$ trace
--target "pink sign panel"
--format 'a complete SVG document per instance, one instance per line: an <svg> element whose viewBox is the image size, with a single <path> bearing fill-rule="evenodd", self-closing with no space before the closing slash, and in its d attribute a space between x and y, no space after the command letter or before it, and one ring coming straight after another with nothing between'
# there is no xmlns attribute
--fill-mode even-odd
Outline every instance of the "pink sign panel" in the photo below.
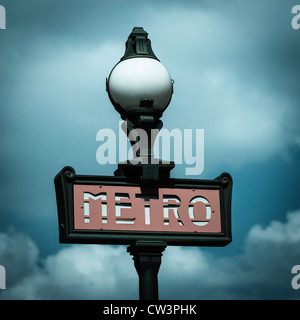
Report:
<svg viewBox="0 0 300 320"><path fill-rule="evenodd" d="M142 190L140 186L130 186L88 185L74 184L74 229L79 230L100 230L143 231L183 232L196 233L221 233L220 193L218 189L213 189L162 188Z"/></svg>

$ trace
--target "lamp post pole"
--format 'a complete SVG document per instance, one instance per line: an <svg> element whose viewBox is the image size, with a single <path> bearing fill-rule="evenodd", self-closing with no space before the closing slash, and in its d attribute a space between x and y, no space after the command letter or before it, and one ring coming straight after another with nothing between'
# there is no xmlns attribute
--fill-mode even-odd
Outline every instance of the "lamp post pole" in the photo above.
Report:
<svg viewBox="0 0 300 320"><path fill-rule="evenodd" d="M167 247L167 243L162 241L138 241L133 245L129 246L127 250L133 256L134 264L138 274L139 278L139 296L140 300L158 300L158 273L161 263L161 259L162 253L165 249Z"/></svg>
<svg viewBox="0 0 300 320"><path fill-rule="evenodd" d="M170 172L176 165L172 162L164 164L162 160L154 158L153 150L154 140L158 132L162 128L163 124L160 118L170 102L173 92L173 81L168 72L153 52L148 34L142 27L134 27L127 41L124 55L112 70L106 81L106 88L111 102L126 123L126 133L133 147L138 141L139 145L134 155L135 164L130 161L119 164L114 176L125 176L127 180L137 181L140 185L157 191L157 186L160 180L170 178ZM160 266L162 253L168 245L163 241L137 241L126 249L133 257L135 267L139 277L139 292L140 300L158 300L158 273ZM130 137L134 131L143 129L147 137L146 142L141 139L133 141ZM155 130L156 134L152 135Z"/></svg>

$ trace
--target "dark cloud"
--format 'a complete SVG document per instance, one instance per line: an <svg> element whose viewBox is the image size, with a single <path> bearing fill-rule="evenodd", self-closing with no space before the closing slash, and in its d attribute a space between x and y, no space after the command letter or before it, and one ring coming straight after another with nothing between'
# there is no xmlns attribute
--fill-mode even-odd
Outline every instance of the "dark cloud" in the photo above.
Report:
<svg viewBox="0 0 300 320"><path fill-rule="evenodd" d="M205 163L203 176L211 178L226 170L234 174L233 219L235 240L228 252L244 250L242 256L231 258L239 267L246 266L268 280L268 268L261 262L258 269L251 264L250 258L259 259L272 245L256 253L247 247L241 248L245 235L254 223L268 223L272 219L284 219L283 213L299 207L298 193L300 130L299 92L300 44L298 40L300 32L292 29L291 25L293 1L234 1L121 1L1 0L7 11L7 30L0 30L0 53L1 141L0 191L2 202L0 221L0 232L12 225L30 236L14 233L2 234L2 243L23 243L24 256L13 246L12 257L4 256L11 269L11 297L53 297L60 288L59 277L52 272L51 263L62 265L65 258L72 260L76 254L85 254L77 245L58 251L56 207L53 180L56 173L65 165L72 165L78 173L111 175L117 165L99 166L96 161L96 151L99 145L96 139L96 132L103 127L118 130L119 118L110 103L105 90L105 79L123 54L125 42L133 26L144 26L152 42L154 51L175 80L174 96L162 119L166 128L205 128ZM253 276L254 286L245 281L250 274L243 269L227 283L221 282L221 289L217 292L217 268L203 285L212 297L238 297L237 293L243 291L242 296L251 297L251 293L237 283L238 275L245 286L250 285L256 297L279 297L280 293L271 295L271 284ZM226 266L226 277L235 270L229 256L222 260L206 255L205 251L170 248L170 262L177 255L185 254L192 259L194 254L203 263L202 268L207 273L211 261ZM289 257L290 264L296 256L296 246L273 243L278 256ZM101 286L101 297L105 297L105 287L110 288L109 298L116 294L112 284L119 276L120 269L102 287L99 279L91 297ZM277 263L272 259L276 272L285 272L283 296L289 297L288 272L289 266L283 266L281 260ZM88 247L88 260L93 253L107 254L109 262L115 259L103 248ZM18 259L24 260L28 268L17 279ZM202 297L200 282L191 293L191 298ZM127 265L128 256L117 249L112 251ZM179 287L186 288L185 283L193 283L195 276L178 281ZM177 166L172 173L177 177L185 175L183 166ZM72 295L70 278L61 296ZM162 288L162 294L169 297L169 290ZM167 277L163 285L173 287ZM71 275L79 275L75 265ZM50 277L58 282L49 286ZM135 297L135 290L131 289L129 297ZM86 275L86 282L92 281L91 275ZM258 234L250 233L251 242ZM198 260L189 267L194 271ZM285 252L280 252L279 246L285 247ZM41 256L47 260L43 267ZM179 272L174 265L174 273ZM5 245L7 254L9 246Z"/></svg>

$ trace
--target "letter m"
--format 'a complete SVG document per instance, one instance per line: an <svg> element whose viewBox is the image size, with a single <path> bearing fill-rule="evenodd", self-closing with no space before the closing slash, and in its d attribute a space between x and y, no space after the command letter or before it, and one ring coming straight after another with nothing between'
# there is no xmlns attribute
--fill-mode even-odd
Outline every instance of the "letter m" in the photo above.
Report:
<svg viewBox="0 0 300 320"><path fill-rule="evenodd" d="M6 11L4 6L0 5L0 29L6 29Z"/></svg>
<svg viewBox="0 0 300 320"><path fill-rule="evenodd" d="M0 266L0 289L6 289L6 273L5 269L1 264Z"/></svg>

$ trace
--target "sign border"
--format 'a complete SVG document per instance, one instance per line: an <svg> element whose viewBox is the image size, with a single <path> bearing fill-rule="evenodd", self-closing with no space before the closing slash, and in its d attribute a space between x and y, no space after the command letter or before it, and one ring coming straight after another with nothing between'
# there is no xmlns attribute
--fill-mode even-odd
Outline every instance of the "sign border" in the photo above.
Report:
<svg viewBox="0 0 300 320"><path fill-rule="evenodd" d="M105 244L119 245L124 244L129 245L133 244L137 241L164 241L169 245L192 246L224 246L232 241L231 226L231 205L232 187L233 183L231 175L225 171L216 178L212 180L184 179L176 179L172 178L159 180L158 188L165 188L212 189L220 191L221 233L215 233L172 232L152 231L140 231L88 230L80 230L74 229L74 205L73 188L74 184L105 185L128 186L141 186L137 181L130 181L124 176L113 176L77 175L73 167L66 166L57 174L54 180L55 186L58 212L59 232L59 243Z"/></svg>

